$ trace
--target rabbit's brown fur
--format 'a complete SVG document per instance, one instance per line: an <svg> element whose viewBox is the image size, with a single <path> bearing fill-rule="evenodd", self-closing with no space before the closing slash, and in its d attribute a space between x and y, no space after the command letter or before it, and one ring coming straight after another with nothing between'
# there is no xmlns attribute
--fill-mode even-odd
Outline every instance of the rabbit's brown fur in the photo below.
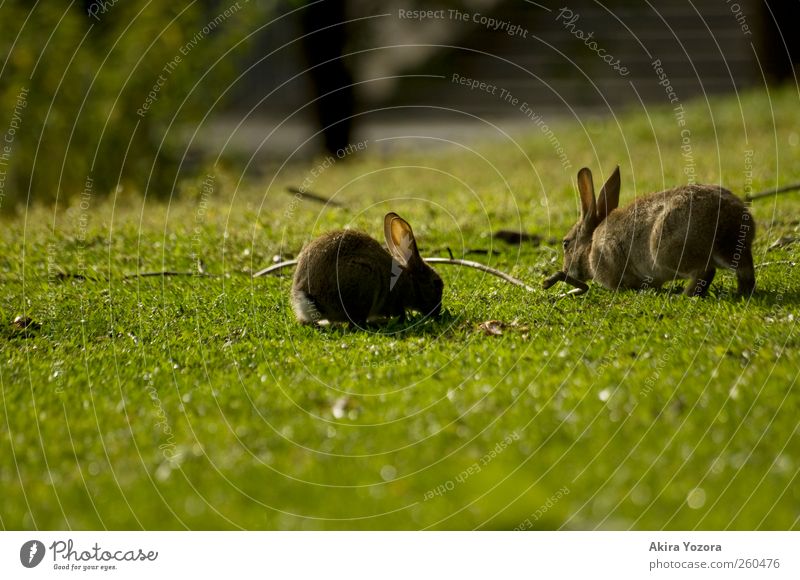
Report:
<svg viewBox="0 0 800 580"><path fill-rule="evenodd" d="M367 234L350 230L331 232L323 235L309 243L300 254L294 278L291 298L295 315L301 323L313 323L325 320L332 322L349 322L363 327L369 319L396 317L404 318L406 309L415 309L427 315L437 316L440 312L443 283L436 273L419 255L410 226L396 214L390 213L385 218L387 242L395 257Z"/></svg>
<svg viewBox="0 0 800 580"><path fill-rule="evenodd" d="M629 288L635 289L656 288L667 282L682 278L691 280L685 290L685 294L705 296L718 267L736 270L739 294L748 295L754 290L755 280L751 248L755 232L755 223L745 204L727 189L712 185L689 185L651 194L637 199L626 207L617 210L620 183L618 167L609 179L596 201L590 171L584 167L579 174L579 190L581 194L582 216L564 239L564 272L581 281L593 279L608 289Z"/></svg>

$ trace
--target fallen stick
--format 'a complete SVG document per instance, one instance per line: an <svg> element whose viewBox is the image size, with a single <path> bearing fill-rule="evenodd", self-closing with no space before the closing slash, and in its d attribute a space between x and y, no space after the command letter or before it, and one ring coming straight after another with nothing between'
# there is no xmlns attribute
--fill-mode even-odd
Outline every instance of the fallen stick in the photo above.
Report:
<svg viewBox="0 0 800 580"><path fill-rule="evenodd" d="M792 260L780 260L778 261L773 261L760 263L755 265L756 268L767 266L770 266L778 264L787 264L792 266L796 266L797 262Z"/></svg>
<svg viewBox="0 0 800 580"><path fill-rule="evenodd" d="M157 276L166 277L182 276L205 277L215 277L214 275L201 272L189 272L167 271L155 271L153 272L144 272L126 275L122 276L122 279L131 279L147 277L159 277Z"/></svg>
<svg viewBox="0 0 800 580"><path fill-rule="evenodd" d="M507 274L501 271L477 262L466 260L451 258L424 258L424 261L428 263L458 265L473 268L491 274L500 278L513 285L521 287L530 292L536 291L522 281Z"/></svg>
<svg viewBox="0 0 800 580"><path fill-rule="evenodd" d="M294 259L275 264L269 267L263 269L253 274L252 277L255 278L267 275L272 274L272 273L291 266L295 266L299 260Z"/></svg>
<svg viewBox="0 0 800 580"><path fill-rule="evenodd" d="M491 274L500 278L513 285L521 287L530 292L536 291L524 282L501 271L477 262L453 258L433 258L424 258L425 262L433 264L442 264L457 265L476 269ZM254 278L268 275L288 267L295 266L298 260L290 260L272 265L253 274Z"/></svg>
<svg viewBox="0 0 800 580"><path fill-rule="evenodd" d="M302 198L336 207L344 207L343 204L325 197L319 194L303 190L297 187L289 186L286 191Z"/></svg>
<svg viewBox="0 0 800 580"><path fill-rule="evenodd" d="M747 194L744 198L748 201L776 195L797 190L800 190L800 183L796 183L785 186L762 191L752 194Z"/></svg>
<svg viewBox="0 0 800 580"><path fill-rule="evenodd" d="M453 258L434 258L424 258L424 260L429 263L457 265L476 269L493 275L500 278L513 285L521 287L530 292L536 291L531 287L522 281L501 271L477 262ZM122 279L128 279L145 277L166 276L166 277L175 276L216 277L211 274L195 272L159 271L155 272L144 272L122 276ZM298 260L294 259L275 264L261 270L253 274L252 278L261 277L272 274L283 269L298 265Z"/></svg>

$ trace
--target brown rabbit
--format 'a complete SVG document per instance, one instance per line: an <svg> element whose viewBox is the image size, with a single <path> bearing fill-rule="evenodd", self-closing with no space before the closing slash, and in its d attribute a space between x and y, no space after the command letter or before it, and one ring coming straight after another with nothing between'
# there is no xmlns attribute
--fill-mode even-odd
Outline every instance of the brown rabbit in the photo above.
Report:
<svg viewBox="0 0 800 580"><path fill-rule="evenodd" d="M581 217L564 238L564 269L546 280L543 287L548 288L558 281L565 281L584 291L588 288L584 282L592 278L610 290L623 288L638 289L657 288L666 282L681 278L690 280L683 293L693 296L705 296L718 266L736 271L739 295L750 295L756 285L751 246L755 233L755 223L744 203L727 189L712 185L687 185L641 197L622 209L618 209L620 185L618 166L603 187L596 201L591 171L586 167L578 172L578 186L582 205Z"/></svg>
<svg viewBox="0 0 800 580"><path fill-rule="evenodd" d="M420 257L411 226L395 213L388 213L384 220L384 232L389 252L367 234L348 230L327 233L308 244L299 256L291 294L293 309L300 323L313 323L325 320L332 322L350 322L362 328L369 319L399 316L403 321L406 308L437 317L441 309L443 282L436 272Z"/></svg>

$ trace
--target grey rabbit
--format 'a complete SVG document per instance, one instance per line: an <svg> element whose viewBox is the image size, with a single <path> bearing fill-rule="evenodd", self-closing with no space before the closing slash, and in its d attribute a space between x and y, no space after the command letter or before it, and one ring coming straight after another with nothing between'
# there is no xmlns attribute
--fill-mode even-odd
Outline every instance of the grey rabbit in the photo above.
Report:
<svg viewBox="0 0 800 580"><path fill-rule="evenodd" d="M686 185L640 197L624 208L619 209L620 175L618 166L604 185L596 200L591 171L585 167L578 172L578 186L581 202L581 217L563 239L564 255L563 271L555 273L543 283L546 289L561 280L576 286L575 294L588 290L585 282L592 279L611 290L656 288L678 278L690 280L683 292L691 296L705 296L718 267L736 270L739 295L750 295L756 286L751 247L755 234L755 223L745 204L728 190L716 185Z"/></svg>
<svg viewBox="0 0 800 580"><path fill-rule="evenodd" d="M315 239L302 250L294 276L291 297L294 312L299 322L307 324L327 320L331 322L349 322L361 328L370 320L399 316L404 321L407 308L435 317L440 315L443 286L441 278L420 256L411 226L396 213L387 213L384 219L384 233L389 252L374 239L365 233L349 230L330 232Z"/></svg>

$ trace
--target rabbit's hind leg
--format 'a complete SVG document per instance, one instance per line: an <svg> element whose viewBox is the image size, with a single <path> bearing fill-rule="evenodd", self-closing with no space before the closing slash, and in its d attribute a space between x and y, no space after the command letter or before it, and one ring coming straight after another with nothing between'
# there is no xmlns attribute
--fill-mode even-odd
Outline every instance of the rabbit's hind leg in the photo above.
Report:
<svg viewBox="0 0 800 580"><path fill-rule="evenodd" d="M737 284L737 293L741 296L751 296L755 287L755 274L752 255L750 248L746 248L741 254L740 260L736 266Z"/></svg>
<svg viewBox="0 0 800 580"><path fill-rule="evenodd" d="M299 289L293 289L291 293L291 300L293 309L297 319L302 324L313 324L319 322L322 318L316 303L313 298L308 295L303 291Z"/></svg>
<svg viewBox="0 0 800 580"><path fill-rule="evenodd" d="M351 326L351 328L356 328L362 330L367 328L369 313L369 304L361 303L350 304L344 307L347 319Z"/></svg>
<svg viewBox="0 0 800 580"><path fill-rule="evenodd" d="M684 289L684 293L688 296L694 296L703 297L707 296L708 290L714 278L716 271L714 268L710 268L705 271L692 275L689 282Z"/></svg>
<svg viewBox="0 0 800 580"><path fill-rule="evenodd" d="M345 290L342 294L346 297L346 301L342 301L342 308L347 320L350 324L352 328L366 329L370 314L373 308L374 297L371 288L368 284L364 284Z"/></svg>
<svg viewBox="0 0 800 580"><path fill-rule="evenodd" d="M755 285L755 274L752 255L750 247L741 247L726 253L715 253L714 260L717 266L735 270L737 278L737 294L740 296L750 296L753 292Z"/></svg>

